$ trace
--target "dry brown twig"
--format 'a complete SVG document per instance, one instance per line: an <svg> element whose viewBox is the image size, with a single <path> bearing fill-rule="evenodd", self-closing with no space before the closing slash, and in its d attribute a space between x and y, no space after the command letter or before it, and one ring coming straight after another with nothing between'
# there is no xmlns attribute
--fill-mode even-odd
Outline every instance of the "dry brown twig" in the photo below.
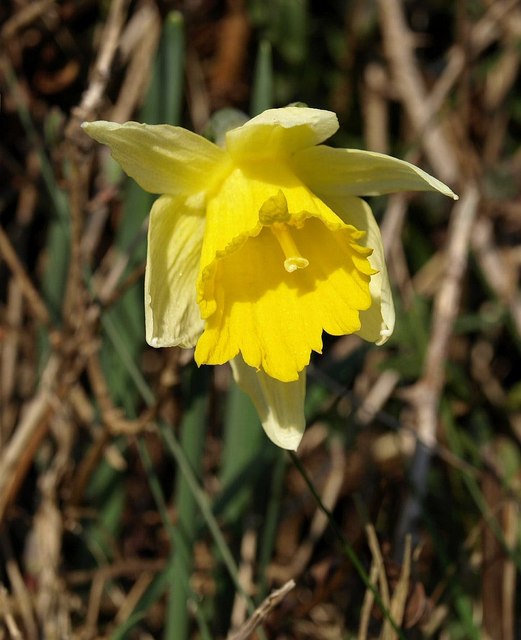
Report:
<svg viewBox="0 0 521 640"><path fill-rule="evenodd" d="M6 233L0 225L0 256L5 262L13 275L9 283L9 302L7 314L7 319L10 323L6 338L1 346L1 355L0 410L0 443L7 441L11 434L16 416L11 410L10 396L14 389L16 377L15 368L21 335L17 328L20 324L24 308L23 302L25 299L30 313L38 323L44 326L50 326L50 315L40 295L28 275L25 267L19 258ZM51 329L50 336L51 342L56 342L57 333Z"/></svg>
<svg viewBox="0 0 521 640"><path fill-rule="evenodd" d="M467 264L467 259L471 235L479 204L479 196L477 186L469 182L461 199L454 207L450 225L447 252L446 271L434 304L433 321L430 339L421 380L411 391L411 399L416 409L418 417L418 437L427 448L435 447L439 398L444 384L446 360L454 322L458 312L463 278Z"/></svg>
<svg viewBox="0 0 521 640"><path fill-rule="evenodd" d="M7 630L12 640L23 640L23 637L18 625L17 625L11 602L6 589L3 585L0 585L0 620L4 622Z"/></svg>
<svg viewBox="0 0 521 640"><path fill-rule="evenodd" d="M245 623L235 634L228 636L227 640L247 640L255 630L272 610L277 606L296 585L295 580L289 580L280 588L271 592L253 613L249 619Z"/></svg>
<svg viewBox="0 0 521 640"><path fill-rule="evenodd" d="M364 395L361 403L356 412L356 419L362 425L367 425L374 420L375 416L383 407L395 389L400 379L400 374L394 370L390 369L381 373Z"/></svg>
<svg viewBox="0 0 521 640"><path fill-rule="evenodd" d="M114 57L118 48L125 19L128 0L115 0L111 4L108 18L103 30L100 50L92 74L91 80L78 106L73 109L66 130L68 145L67 152L71 163L69 185L69 203L71 226L70 259L63 309L63 316L71 331L75 332L78 327L73 325L84 317L85 293L81 269L83 253L81 249L81 242L84 223L84 214L88 197L89 163L85 162L85 137L80 128L83 121L92 119L99 109L109 80Z"/></svg>
<svg viewBox="0 0 521 640"><path fill-rule="evenodd" d="M420 510L420 501L426 486L426 480L431 458L437 450L438 407L445 380L445 366L454 323L458 312L463 279L467 264L467 259L471 235L479 204L478 189L474 183L469 183L460 201L454 206L449 229L446 268L434 305L431 335L424 363L422 377L406 394L415 417L417 442L411 469L411 477L415 487L415 494L410 494L404 504L396 532L397 548L401 548L405 533L413 529Z"/></svg>
<svg viewBox="0 0 521 640"><path fill-rule="evenodd" d="M364 120L364 139L367 149L373 151L383 153L389 153L389 115L387 89L388 85L387 73L381 64L373 62L367 65L364 74L364 81L362 85L362 104Z"/></svg>
<svg viewBox="0 0 521 640"><path fill-rule="evenodd" d="M413 411L417 428L417 443L411 471L411 475L416 486L416 494L410 496L405 503L397 530L397 550L401 545L405 532L411 529L419 511L419 499L425 489L426 474L431 458L437 447L438 406L445 379L445 366L453 325L457 314L471 237L479 202L478 187L470 179L465 187L461 201L454 206L451 218L445 270L434 305L431 335L421 378L409 391L407 396ZM406 24L401 0L379 0L379 9L385 49L396 91L431 164L435 171L444 181L452 183L465 174L458 162L458 157L442 127L432 122L433 113L461 70L461 61L458 57L447 73L447 78L429 98L425 85L414 56L412 35Z"/></svg>
<svg viewBox="0 0 521 640"><path fill-rule="evenodd" d="M241 562L239 568L238 579L245 593L252 595L254 587L253 579L255 560L257 549L257 533L253 527L248 527L244 534L241 545ZM239 629L244 622L247 612L247 604L243 596L240 592L236 592L231 615L231 626L232 630Z"/></svg>
<svg viewBox="0 0 521 640"><path fill-rule="evenodd" d="M31 573L38 586L35 596L35 607L39 628L43 633L45 637L64 637L59 628L64 601L60 576L61 549L63 532L63 519L58 504L57 487L60 479L55 476L55 469L51 468L39 477L39 486L42 499L37 512L34 517L32 530L30 535L31 544L26 544L26 563L27 559L27 549L31 545Z"/></svg>
<svg viewBox="0 0 521 640"><path fill-rule="evenodd" d="M150 79L154 56L158 45L161 33L161 20L158 9L151 3L140 7L131 18L121 38L121 48L123 57L128 56L128 62L125 77L116 102L111 112L110 119L115 122L123 122L129 119L142 99Z"/></svg>
<svg viewBox="0 0 521 640"><path fill-rule="evenodd" d="M0 457L0 519L22 480L35 451L48 429L50 420L59 398L73 386L86 361L86 352L80 353L86 343L79 338L88 334L90 322L83 322L82 326L71 327L77 339L72 343L62 335L64 348L52 354L45 368L38 391L24 412L9 441L2 451ZM80 123L88 115L92 114L99 108L110 74L111 65L118 45L128 0L115 0L111 7L93 77L80 105L74 112L67 129L72 165L70 187L70 208L72 223L71 261L64 306L64 314L67 320L77 319L81 323L87 316L83 313L74 313L78 306L85 303L80 269L81 259L80 246L83 214L87 197L88 164L83 161L82 141L78 136ZM50 317L46 307L32 283L3 230L0 227L0 250L7 264L14 275L33 314L39 322L46 325L50 324ZM67 368L67 374L60 378L60 372L65 372L64 363L71 356L75 366Z"/></svg>
<svg viewBox="0 0 521 640"><path fill-rule="evenodd" d="M403 625L409 591L411 570L411 563L412 551L411 536L407 535L405 542L405 547L402 567L398 581L396 584L391 601L390 613L393 620L399 625ZM394 640L398 637L396 633L392 628L389 620L385 620L382 636L383 640Z"/></svg>
<svg viewBox="0 0 521 640"><path fill-rule="evenodd" d="M110 78L112 63L118 47L129 0L114 0L110 5L110 10L101 39L101 48L94 67L89 85L82 97L81 103L72 111L72 117L69 123L67 134L69 138L76 139L79 127L83 121L91 119L98 111L103 100L107 83Z"/></svg>
<svg viewBox="0 0 521 640"><path fill-rule="evenodd" d="M85 301L81 294L83 290L80 268L81 260L80 248L83 213L87 199L88 164L83 162L82 144L79 132L79 126L83 120L95 113L101 103L124 22L128 0L115 0L111 6L103 37L100 51L89 86L84 94L80 105L74 111L67 129L72 165L70 187L70 205L72 233L70 268L64 305L64 315L67 320L86 318L85 313L73 313ZM66 349L52 355L46 366L39 389L16 428L13 436L2 452L0 459L0 520L27 467L27 456L32 454L47 431L49 416L53 411L51 405L55 392L55 384L67 353ZM0 227L0 251L19 284L32 312L40 323L48 325L50 321L49 313L32 283L4 231ZM73 384L73 376L69 376L66 384L62 385L62 392ZM85 354L76 362L75 375L82 367L80 360L85 361ZM74 334L80 327L72 327ZM26 464L19 464L22 459L26 460ZM89 331L84 326L80 332Z"/></svg>
<svg viewBox="0 0 521 640"><path fill-rule="evenodd" d="M92 330L91 324L86 322L81 332L70 340L61 340L60 349L54 350L47 361L34 397L27 405L10 439L0 453L0 522L3 518L6 509L16 494L32 462L35 453L49 429L51 419L57 412L73 386L77 384L78 378L84 369L93 344L89 337Z"/></svg>
<svg viewBox="0 0 521 640"><path fill-rule="evenodd" d="M391 599L389 586L385 569L384 561L375 530L371 524L366 527L366 533L368 538L368 542L372 557L372 562L376 569L376 574L378 582L380 594L383 606L389 611Z"/></svg>
<svg viewBox="0 0 521 640"><path fill-rule="evenodd" d="M0 533L0 547L5 563L5 572L8 578L13 596L11 610L15 608L24 633L22 637L28 640L37 640L38 636L38 631L35 614L33 606L33 600L20 566L18 562L9 537L5 530L1 528Z"/></svg>
<svg viewBox="0 0 521 640"><path fill-rule="evenodd" d="M481 533L482 569L481 573L482 591L483 628L489 638L501 640L514 640L516 624L516 574L515 551L519 533L519 501L514 498L505 496L503 485L505 480L504 475L498 468L502 463L502 453L501 440L497 439L485 453L491 468L484 473L481 485L484 500L488 513ZM504 539L500 540L495 529L489 525L494 520L501 529Z"/></svg>
<svg viewBox="0 0 521 640"><path fill-rule="evenodd" d="M411 568L411 537L407 536L402 567L398 580L391 595L387 577L385 564L373 525L367 525L366 532L372 556L372 561L369 579L375 590L379 584L379 591L382 603L389 612L392 619L397 626L402 625L404 618L409 591L409 587ZM367 589L364 598L358 634L358 640L366 640L371 612L375 602L375 597L372 589ZM380 636L381 640L395 640L397 635L387 618L383 623Z"/></svg>
<svg viewBox="0 0 521 640"><path fill-rule="evenodd" d="M0 225L0 254L15 277L23 295L29 305L32 313L38 322L47 326L50 322L50 316L46 307L40 295L28 276L25 268L18 257L7 235Z"/></svg>
<svg viewBox="0 0 521 640"><path fill-rule="evenodd" d="M31 455L45 434L47 429L48 414L51 410L54 384L60 368L59 356L53 355L47 363L37 392L27 408L12 437L2 450L0 457L0 522L15 489L21 481L20 475L26 465L22 464L22 460Z"/></svg>
<svg viewBox="0 0 521 640"><path fill-rule="evenodd" d="M472 28L466 49L458 44L454 45L448 53L446 66L432 90L428 91L415 59L413 34L407 26L401 0L379 0L380 15L385 53L388 59L393 83L393 90L400 100L418 138L435 173L445 182L453 184L463 175L467 173L458 158L455 147L439 119L439 113L447 96L465 70L469 57L475 57L486 47L499 38L511 40L518 37L519 28L515 26L521 24L518 2L495 2L479 22ZM515 78L512 68L512 55L508 74L501 74L502 80L499 86L503 87ZM466 148L464 153L468 154L473 150Z"/></svg>
<svg viewBox="0 0 521 640"><path fill-rule="evenodd" d="M375 599L373 591L370 589L366 589L360 615L360 619L358 631L357 640L367 640L368 634L368 630ZM373 556L373 561L372 561L369 573L369 582L376 590L379 576L379 567Z"/></svg>
<svg viewBox="0 0 521 640"><path fill-rule="evenodd" d="M128 592L123 598L118 610L114 618L114 623L117 625L123 625L135 611L138 604L141 599L145 594L155 577L153 573L142 572L136 579L136 580Z"/></svg>
<svg viewBox="0 0 521 640"><path fill-rule="evenodd" d="M0 40L7 41L15 37L20 31L28 26L48 12L55 4L55 0L38 0L21 7L3 25L0 35Z"/></svg>
<svg viewBox="0 0 521 640"><path fill-rule="evenodd" d="M434 113L429 104L429 98L420 72L415 60L412 35L406 24L400 0L378 0L385 53L389 61L394 87L411 122L416 135L421 136L421 143L435 172L444 182L453 183L459 174L459 169L452 150L440 124L432 120Z"/></svg>
<svg viewBox="0 0 521 640"><path fill-rule="evenodd" d="M395 89L432 166L439 177L450 184L454 183L466 173L458 161L458 155L441 126L425 128L440 107L442 100L465 68L465 59L457 46L450 51L447 68L429 95L414 59L413 40L412 35L406 24L400 0L379 0L379 4L385 51L391 68ZM521 297L518 292L506 291L503 260L493 244L489 220L481 218L476 220L472 233L472 247L477 255L483 275L501 300L507 304L517 330L521 336ZM474 57L496 40L505 39L509 42L514 37L518 37L521 29L521 13L518 0L506 0L490 3L489 11L473 26L469 37L470 55ZM508 77L511 83L515 77L510 73ZM501 84L501 96L506 92Z"/></svg>
<svg viewBox="0 0 521 640"><path fill-rule="evenodd" d="M62 480L69 468L74 431L71 424L68 408L62 404L50 422L50 429L56 444L56 449L49 467L40 474L38 480L39 493L41 497L26 544L25 559L26 565L32 564L31 572L38 586L35 596L35 608L41 630L46 638L68 637L70 624L68 598L64 596L60 573L61 565L62 539L64 530L63 515L59 505L60 497L59 492Z"/></svg>

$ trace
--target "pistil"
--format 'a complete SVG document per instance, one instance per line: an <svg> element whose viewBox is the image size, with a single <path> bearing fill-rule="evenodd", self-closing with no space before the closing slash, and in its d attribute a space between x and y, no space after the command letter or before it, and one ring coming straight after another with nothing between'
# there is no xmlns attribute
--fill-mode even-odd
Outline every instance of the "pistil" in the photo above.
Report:
<svg viewBox="0 0 521 640"><path fill-rule="evenodd" d="M309 265L309 261L301 255L292 236L287 224L283 223L275 223L270 226L272 232L275 236L285 256L284 265L285 270L289 273L305 268Z"/></svg>

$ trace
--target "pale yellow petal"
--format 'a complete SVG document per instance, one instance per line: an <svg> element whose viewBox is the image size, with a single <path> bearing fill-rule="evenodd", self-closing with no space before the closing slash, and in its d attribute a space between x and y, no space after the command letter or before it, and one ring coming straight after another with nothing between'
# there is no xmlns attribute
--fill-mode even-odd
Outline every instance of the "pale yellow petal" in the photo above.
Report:
<svg viewBox="0 0 521 640"><path fill-rule="evenodd" d="M267 110L250 120L244 125L226 133L226 147L236 162L258 162L268 157L286 157L298 150L313 146L325 140L335 133L338 128L338 121L336 115L332 112L318 109L294 107Z"/></svg>
<svg viewBox="0 0 521 640"><path fill-rule="evenodd" d="M264 372L256 370L246 364L240 355L231 361L232 368L235 380L251 398L259 415L263 428L270 439L279 447L290 450L296 450L302 438L305 427L304 407L305 391L305 370L300 375L297 381L284 383L269 377Z"/></svg>
<svg viewBox="0 0 521 640"><path fill-rule="evenodd" d="M337 149L324 146L319 146L298 152L292 159L294 169L301 179L314 191L322 192L326 190L333 195L377 195L405 191L437 191L454 199L458 198L449 187L419 168L407 162L379 153L350 149Z"/></svg>
<svg viewBox="0 0 521 640"><path fill-rule="evenodd" d="M379 227L368 204L359 198L351 196L338 197L321 194L325 202L331 208L341 217L343 221L366 233L358 240L359 244L372 249L372 253L368 258L371 265L377 273L371 276L370 291L373 302L369 308L360 312L361 329L356 333L366 340L373 342L380 345L386 342L393 332L395 321L395 313L392 293L389 281L382 241Z"/></svg>
<svg viewBox="0 0 521 640"><path fill-rule="evenodd" d="M151 209L148 236L148 251L145 278L145 313L147 342L153 347L166 347L170 346L193 347L204 327L196 300L196 285L204 228L204 218L202 212L197 212L186 206L182 199L163 196L156 201Z"/></svg>
<svg viewBox="0 0 521 640"><path fill-rule="evenodd" d="M132 122L121 124L103 121L85 123L82 125L87 134L97 141L110 147L112 155L128 175L134 179L144 189L153 193L188 196L209 190L226 169L228 160L227 154L221 149L204 138L183 128L166 125L149 125Z"/></svg>

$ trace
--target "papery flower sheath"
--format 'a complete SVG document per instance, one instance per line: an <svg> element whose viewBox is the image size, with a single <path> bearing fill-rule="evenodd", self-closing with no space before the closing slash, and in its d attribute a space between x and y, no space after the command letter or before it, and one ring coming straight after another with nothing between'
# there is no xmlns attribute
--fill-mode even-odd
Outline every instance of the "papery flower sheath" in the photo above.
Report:
<svg viewBox="0 0 521 640"><path fill-rule="evenodd" d="M165 125L100 122L84 123L84 130L97 141L109 146L114 158L143 189L160 195L150 213L145 288L146 339L153 347L194 347L198 365L231 362L236 380L251 395L268 436L281 447L296 450L304 429L305 370L313 351L321 353L323 331L333 335L356 334L369 341L382 345L394 331L394 310L379 230L369 206L359 196L410 190L432 190L456 198L450 188L412 164L381 154L349 149L337 149L320 145L339 128L335 113L297 106L268 110L226 134L223 148L186 129Z"/></svg>

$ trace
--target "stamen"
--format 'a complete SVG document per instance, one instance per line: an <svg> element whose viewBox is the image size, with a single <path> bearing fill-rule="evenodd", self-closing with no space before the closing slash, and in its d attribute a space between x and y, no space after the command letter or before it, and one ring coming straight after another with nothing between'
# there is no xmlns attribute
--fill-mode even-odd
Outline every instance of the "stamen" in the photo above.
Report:
<svg viewBox="0 0 521 640"><path fill-rule="evenodd" d="M287 272L291 273L299 269L305 268L309 265L309 261L301 255L292 237L289 229L287 225L283 223L275 223L270 226L272 232L275 236L286 258L284 262L284 267Z"/></svg>

